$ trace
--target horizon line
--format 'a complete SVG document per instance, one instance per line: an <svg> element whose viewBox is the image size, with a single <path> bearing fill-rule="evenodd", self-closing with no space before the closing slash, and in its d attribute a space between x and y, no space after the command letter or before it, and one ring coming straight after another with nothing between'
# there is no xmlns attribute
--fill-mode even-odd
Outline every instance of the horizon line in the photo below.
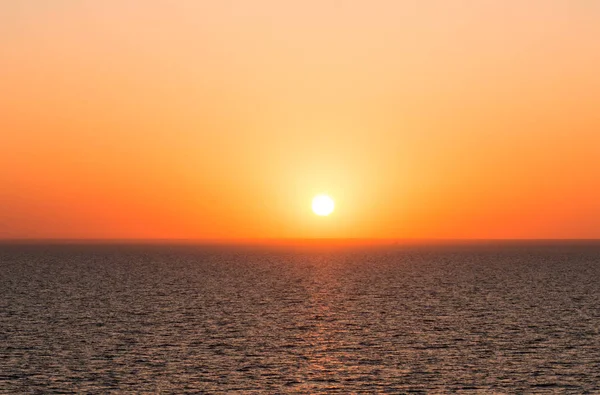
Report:
<svg viewBox="0 0 600 395"><path fill-rule="evenodd" d="M298 244L329 244L382 245L404 245L427 244L460 244L503 243L600 243L600 238L355 238L351 237L329 238L301 238L296 238L0 238L0 244L124 244L168 244L191 245L275 245Z"/></svg>

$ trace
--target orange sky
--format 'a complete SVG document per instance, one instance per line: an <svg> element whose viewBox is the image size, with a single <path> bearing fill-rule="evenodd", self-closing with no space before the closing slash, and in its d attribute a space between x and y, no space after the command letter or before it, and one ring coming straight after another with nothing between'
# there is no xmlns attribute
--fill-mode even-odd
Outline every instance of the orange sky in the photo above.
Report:
<svg viewBox="0 0 600 395"><path fill-rule="evenodd" d="M309 237L410 238L600 238L600 2L590 0L472 1L329 0L115 1L1 1L0 7L0 238L250 238ZM338 204L334 216L315 217L309 209L313 195L328 192Z"/></svg>

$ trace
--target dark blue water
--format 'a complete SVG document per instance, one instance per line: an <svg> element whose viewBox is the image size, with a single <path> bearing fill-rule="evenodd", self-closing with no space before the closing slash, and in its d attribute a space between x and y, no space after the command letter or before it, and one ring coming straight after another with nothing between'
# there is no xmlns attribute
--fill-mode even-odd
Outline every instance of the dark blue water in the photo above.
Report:
<svg viewBox="0 0 600 395"><path fill-rule="evenodd" d="M110 393L301 393L600 393L600 244L440 246L436 247L301 247L114 246L0 245L0 393Z"/></svg>

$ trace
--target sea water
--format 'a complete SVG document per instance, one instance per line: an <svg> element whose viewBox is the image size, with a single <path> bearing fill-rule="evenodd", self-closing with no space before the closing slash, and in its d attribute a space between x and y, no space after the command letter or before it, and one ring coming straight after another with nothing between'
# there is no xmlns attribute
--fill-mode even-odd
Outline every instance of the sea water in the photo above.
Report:
<svg viewBox="0 0 600 395"><path fill-rule="evenodd" d="M0 393L132 393L283 394L332 393L600 393L600 245L596 243L492 243L475 245L347 247L303 246L85 245L0 245Z"/></svg>

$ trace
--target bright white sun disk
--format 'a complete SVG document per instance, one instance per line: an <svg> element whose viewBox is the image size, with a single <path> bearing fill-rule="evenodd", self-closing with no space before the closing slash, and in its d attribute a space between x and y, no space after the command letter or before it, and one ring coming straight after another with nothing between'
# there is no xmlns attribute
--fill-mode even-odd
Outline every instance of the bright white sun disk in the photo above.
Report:
<svg viewBox="0 0 600 395"><path fill-rule="evenodd" d="M312 204L312 208L314 213L320 216L327 216L331 214L334 210L335 204L332 198L326 195L318 195L313 198Z"/></svg>

